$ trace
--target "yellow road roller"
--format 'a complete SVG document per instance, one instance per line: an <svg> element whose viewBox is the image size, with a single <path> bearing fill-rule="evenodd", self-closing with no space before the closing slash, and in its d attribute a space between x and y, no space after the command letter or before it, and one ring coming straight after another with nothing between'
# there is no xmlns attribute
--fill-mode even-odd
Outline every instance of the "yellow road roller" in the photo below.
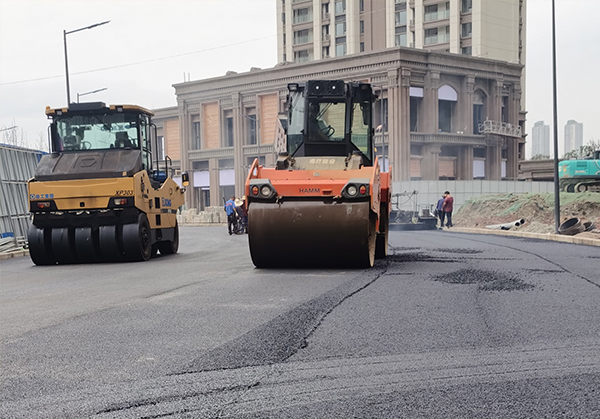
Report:
<svg viewBox="0 0 600 419"><path fill-rule="evenodd" d="M189 178L184 172L181 187L171 178L172 166L169 157L162 159L152 150L157 138L155 125L151 122L152 112L137 105L106 105L101 102L71 103L67 108L58 109L46 108L46 115L51 120L50 131L51 152L41 158L34 176L28 183L30 210L34 217L28 232L28 242L31 259L37 265L104 262L145 261L158 253L171 254L178 252L179 236L176 214L178 209L184 202L184 192Z"/></svg>

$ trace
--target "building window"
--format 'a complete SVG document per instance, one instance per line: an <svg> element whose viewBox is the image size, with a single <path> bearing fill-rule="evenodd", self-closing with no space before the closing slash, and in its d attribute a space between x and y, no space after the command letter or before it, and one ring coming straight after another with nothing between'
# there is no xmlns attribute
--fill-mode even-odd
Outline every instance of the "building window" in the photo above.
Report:
<svg viewBox="0 0 600 419"><path fill-rule="evenodd" d="M458 99L458 95L455 89L447 85L443 85L438 90L438 98L439 132L445 132L450 133L453 129L453 123L455 107Z"/></svg>
<svg viewBox="0 0 600 419"><path fill-rule="evenodd" d="M461 29L461 35L463 38L467 38L471 37L472 33L472 24L473 23L470 22L462 24Z"/></svg>
<svg viewBox="0 0 600 419"><path fill-rule="evenodd" d="M346 22L335 23L335 34L337 37L346 35Z"/></svg>
<svg viewBox="0 0 600 419"><path fill-rule="evenodd" d="M338 37L340 38L336 38L336 56L341 56L346 55L347 51L346 41L346 37Z"/></svg>
<svg viewBox="0 0 600 419"><path fill-rule="evenodd" d="M197 121L192 123L192 149L195 150L200 150L201 148L201 139L200 122L197 122Z"/></svg>
<svg viewBox="0 0 600 419"><path fill-rule="evenodd" d="M365 27L364 20L361 20L359 24L360 26L360 34L364 34L365 30Z"/></svg>
<svg viewBox="0 0 600 419"><path fill-rule="evenodd" d="M472 55L472 47L470 46L466 47L462 47L461 49L461 53L464 55Z"/></svg>
<svg viewBox="0 0 600 419"><path fill-rule="evenodd" d="M472 0L462 0L461 5L461 12L464 13L471 13L472 11Z"/></svg>
<svg viewBox="0 0 600 419"><path fill-rule="evenodd" d="M407 46L407 28L406 26L402 26L400 27L396 27L395 30L395 45L398 46Z"/></svg>
<svg viewBox="0 0 600 419"><path fill-rule="evenodd" d="M364 0L359 0L359 12L364 12Z"/></svg>
<svg viewBox="0 0 600 419"><path fill-rule="evenodd" d="M364 52L364 48L365 48L364 42L360 42L360 52Z"/></svg>
<svg viewBox="0 0 600 419"><path fill-rule="evenodd" d="M425 45L429 45L438 43L438 28L431 28L425 30L425 37L424 41Z"/></svg>
<svg viewBox="0 0 600 419"><path fill-rule="evenodd" d="M336 0L335 3L335 14L338 15L342 15L346 13L346 1L344 0Z"/></svg>
<svg viewBox="0 0 600 419"><path fill-rule="evenodd" d="M322 48L322 57L324 58L328 58L330 57L330 53L329 46Z"/></svg>
<svg viewBox="0 0 600 419"><path fill-rule="evenodd" d="M387 132L388 118L388 98L383 98L374 103L374 107L373 124L375 128L376 133Z"/></svg>
<svg viewBox="0 0 600 419"><path fill-rule="evenodd" d="M234 143L234 138L233 121L233 117L226 117L225 120L226 121L225 128L225 147L233 147Z"/></svg>
<svg viewBox="0 0 600 419"><path fill-rule="evenodd" d="M305 30L295 31L294 34L294 45L296 45L313 42L312 41L312 29L303 29Z"/></svg>
<svg viewBox="0 0 600 419"><path fill-rule="evenodd" d="M303 51L298 51L294 52L294 61L295 63L299 63L311 61L313 60L313 57L312 50L301 50Z"/></svg>
<svg viewBox="0 0 600 419"><path fill-rule="evenodd" d="M293 23L296 24L304 23L312 21L313 17L312 16L312 8L304 8L302 9L298 9L294 10L293 15Z"/></svg>
<svg viewBox="0 0 600 419"><path fill-rule="evenodd" d="M157 142L156 149L157 147L156 154L156 158L159 160L164 160L165 156L165 147L164 136L158 136L157 138Z"/></svg>
<svg viewBox="0 0 600 419"><path fill-rule="evenodd" d="M247 124L247 144L250 145L256 145L257 143L257 122L256 115L249 115L245 117Z"/></svg>

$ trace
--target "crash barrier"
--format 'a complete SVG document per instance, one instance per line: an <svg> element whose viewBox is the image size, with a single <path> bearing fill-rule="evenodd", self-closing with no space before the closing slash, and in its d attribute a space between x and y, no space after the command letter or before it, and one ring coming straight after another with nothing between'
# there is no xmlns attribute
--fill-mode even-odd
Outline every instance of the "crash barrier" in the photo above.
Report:
<svg viewBox="0 0 600 419"><path fill-rule="evenodd" d="M0 248L0 252L9 251L23 247L29 226L30 220L28 201L27 182L34 174L37 165L44 152L0 143L0 236L3 240Z"/></svg>

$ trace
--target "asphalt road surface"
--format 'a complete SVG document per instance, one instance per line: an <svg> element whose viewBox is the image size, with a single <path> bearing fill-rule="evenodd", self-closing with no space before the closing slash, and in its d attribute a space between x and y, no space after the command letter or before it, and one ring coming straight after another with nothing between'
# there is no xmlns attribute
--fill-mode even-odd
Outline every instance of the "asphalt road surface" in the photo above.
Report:
<svg viewBox="0 0 600 419"><path fill-rule="evenodd" d="M448 231L390 232L390 256L370 270L263 270L252 267L246 236L228 236L225 227L182 227L180 253L139 263L76 265L37 267L27 257L0 261L0 418L170 418L589 418L600 418L600 248L506 237L461 234Z"/></svg>

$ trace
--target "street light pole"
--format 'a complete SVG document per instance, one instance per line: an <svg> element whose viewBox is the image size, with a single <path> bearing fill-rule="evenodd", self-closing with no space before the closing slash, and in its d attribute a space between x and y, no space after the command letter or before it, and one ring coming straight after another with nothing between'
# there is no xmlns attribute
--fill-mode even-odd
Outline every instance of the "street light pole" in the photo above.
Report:
<svg viewBox="0 0 600 419"><path fill-rule="evenodd" d="M71 103L70 96L69 74L68 67L67 44L67 40L66 35L84 30L93 28L102 25L109 23L111 21L107 21L95 24L85 27L70 31L63 30L64 47L65 63L66 80L67 98L67 107Z"/></svg>
<svg viewBox="0 0 600 419"><path fill-rule="evenodd" d="M557 86L556 63L556 44L555 21L555 2L552 0L552 60L553 82L553 105L554 151L554 185L555 213L555 233L559 235L560 219L560 182L558 168L559 159L558 154L558 132L557 109Z"/></svg>
<svg viewBox="0 0 600 419"><path fill-rule="evenodd" d="M106 88L103 88L92 91L83 93L77 93L77 103L79 103L79 100L80 96L88 95L91 94L106 90L108 89Z"/></svg>

